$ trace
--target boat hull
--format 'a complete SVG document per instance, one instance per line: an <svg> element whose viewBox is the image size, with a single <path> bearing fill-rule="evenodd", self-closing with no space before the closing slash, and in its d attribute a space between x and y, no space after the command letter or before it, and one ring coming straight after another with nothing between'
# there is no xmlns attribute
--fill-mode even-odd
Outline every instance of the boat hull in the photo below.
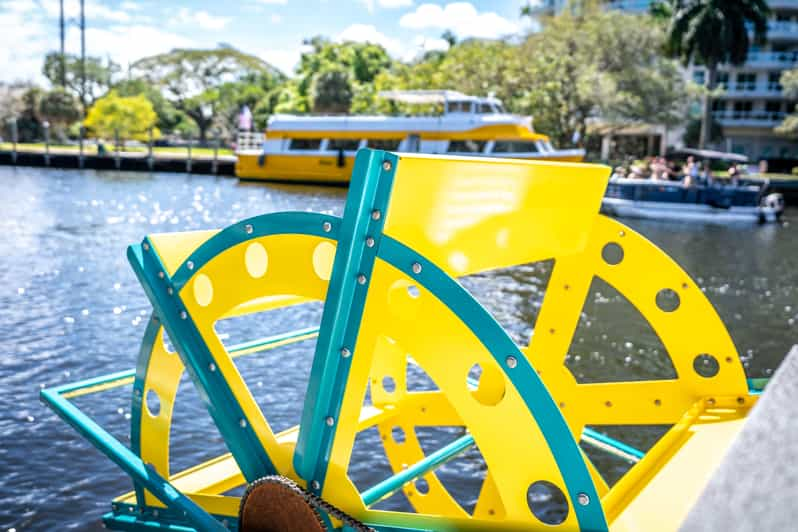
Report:
<svg viewBox="0 0 798 532"><path fill-rule="evenodd" d="M620 217L663 220L708 222L715 223L768 223L778 221L782 210L764 206L734 206L727 208L715 207L703 204L683 204L667 202L639 201L614 198L604 198L602 202L602 211L608 214Z"/></svg>
<svg viewBox="0 0 798 532"><path fill-rule="evenodd" d="M333 184L348 184L354 163L355 155L340 157L334 153L329 155L277 154L268 154L264 155L254 152L238 152L235 169L237 178L249 180L259 180L279 182L287 182ZM585 154L580 150L567 150L550 154L534 154L535 156L523 156L513 155L513 159L541 160L567 162L581 162Z"/></svg>

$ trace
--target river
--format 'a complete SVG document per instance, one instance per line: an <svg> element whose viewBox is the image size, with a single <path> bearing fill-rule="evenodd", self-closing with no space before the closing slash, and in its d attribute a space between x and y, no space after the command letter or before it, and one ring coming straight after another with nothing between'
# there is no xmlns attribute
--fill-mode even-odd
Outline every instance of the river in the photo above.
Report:
<svg viewBox="0 0 798 532"><path fill-rule="evenodd" d="M126 261L125 247L148 233L220 227L260 213L288 210L309 210L341 214L347 191L337 188L237 183L236 179L178 174L149 174L0 167L3 196L0 211L0 474L0 530L98 529L112 498L131 489L127 477L38 401L39 388L132 368L151 307ZM724 320L751 377L769 376L798 337L798 210L788 210L783 224L726 226L628 220L624 221L667 251L702 287ZM623 299L608 288L597 284L586 305L567 363L581 381L602 380L630 373L644 379L661 364L659 342ZM524 338L539 307L548 271L544 263L470 277L465 284L516 338ZM314 342L308 341L285 348L293 364L278 367L256 356L242 358L238 365L261 406L274 413L277 430L298 421ZM181 386L176 409L172 465L178 469L225 451L221 442L191 385ZM126 443L129 426L129 388L79 399L77 404ZM476 449L441 469L441 477L468 509L472 504L485 468ZM357 463L350 472L362 490L388 474L375 433L357 439ZM608 431L645 450L662 432L662 428L631 429L623 427ZM320 305L309 305L298 311L284 313L285 325L298 327L319 322ZM613 482L630 466L623 460L596 456L598 468ZM453 430L427 431L418 435L428 452L457 436ZM223 331L241 340L254 322L231 321ZM401 508L407 505L400 494L382 507Z"/></svg>

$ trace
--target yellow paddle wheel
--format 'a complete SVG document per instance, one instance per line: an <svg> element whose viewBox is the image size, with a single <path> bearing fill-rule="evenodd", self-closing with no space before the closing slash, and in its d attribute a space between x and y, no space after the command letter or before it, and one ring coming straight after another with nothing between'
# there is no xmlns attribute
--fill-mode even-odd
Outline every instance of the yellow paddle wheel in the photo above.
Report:
<svg viewBox="0 0 798 532"><path fill-rule="evenodd" d="M241 498L227 493L262 478L285 479L288 490L312 507L323 529L396 531L513 530L673 530L678 528L756 400L729 335L703 292L674 261L636 232L598 213L610 169L592 165L410 155L363 149L358 153L343 217L299 212L265 214L216 231L151 235L129 249L129 259L154 309L135 370L44 390L41 397L133 478L134 491L115 500L104 520L109 528L124 530L256 530L257 508L244 524L239 522ZM638 309L662 341L676 374L674 379L580 384L564 362L594 277L614 287ZM261 410L232 360L316 336L316 345L300 425L277 433L271 428L270 412ZM456 279L465 275L550 259L555 264L529 346L518 345ZM169 471L169 448L173 409L182 372L188 371L230 453L182 471ZM315 301L325 302L320 327L269 336L269 320L263 319L263 339L227 346L214 327L222 319ZM131 448L126 448L74 406L69 398L132 382ZM488 469L473 511L466 510L439 479L435 469L476 445ZM394 474L366 490L358 490L348 473L356 435L376 426L386 455ZM645 455L587 426L672 424L671 428ZM610 488L578 444L583 440L638 462ZM415 432L418 427L462 427L462 436L440 449L425 454ZM373 506L401 489L415 512L383 511ZM435 390L408 389L407 365L418 366L433 380ZM169 352L162 338L166 331L176 352ZM552 500L560 501L557 513L545 509Z"/></svg>

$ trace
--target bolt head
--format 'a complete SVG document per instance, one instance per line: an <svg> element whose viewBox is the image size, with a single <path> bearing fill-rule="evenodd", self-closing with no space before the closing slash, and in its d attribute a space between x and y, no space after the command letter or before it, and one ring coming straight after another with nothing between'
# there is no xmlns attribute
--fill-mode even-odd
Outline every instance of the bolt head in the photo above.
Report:
<svg viewBox="0 0 798 532"><path fill-rule="evenodd" d="M244 418L240 419L239 424L241 428L245 428L247 427L247 423L246 419L242 419Z"/></svg>
<svg viewBox="0 0 798 532"><path fill-rule="evenodd" d="M382 166L385 171L390 171L392 167L392 166L391 162L386 160L387 161L384 161Z"/></svg>
<svg viewBox="0 0 798 532"><path fill-rule="evenodd" d="M365 275L363 274L359 274L357 277L357 282L362 285L364 285L367 281L367 279Z"/></svg>
<svg viewBox="0 0 798 532"><path fill-rule="evenodd" d="M165 277L165 273L163 271L159 271L158 273L158 277L162 279Z"/></svg>
<svg viewBox="0 0 798 532"><path fill-rule="evenodd" d="M332 225L330 222L326 221L323 224L323 231L328 233L329 232L331 231Z"/></svg>
<svg viewBox="0 0 798 532"><path fill-rule="evenodd" d="M314 490L319 490L320 488L320 484L317 480L313 480L311 483L311 488Z"/></svg>
<svg viewBox="0 0 798 532"><path fill-rule="evenodd" d="M168 287L167 289L167 293L170 295L173 295L174 291L172 287Z"/></svg>
<svg viewBox="0 0 798 532"><path fill-rule="evenodd" d="M246 224L244 229L247 234L252 234L254 229L252 225L250 224Z"/></svg>
<svg viewBox="0 0 798 532"><path fill-rule="evenodd" d="M211 362L208 367L211 372L215 372L216 371L216 367L215 363Z"/></svg>
<svg viewBox="0 0 798 532"><path fill-rule="evenodd" d="M194 265L193 261L188 261L187 263L187 267L189 270L193 270L194 269Z"/></svg>
<svg viewBox="0 0 798 532"><path fill-rule="evenodd" d="M351 352L348 348L344 347L342 349L341 347L340 353L343 358L348 358L350 355L351 357Z"/></svg>
<svg viewBox="0 0 798 532"><path fill-rule="evenodd" d="M150 248L149 244L145 242L144 244L143 242L143 246L142 246L144 250L149 250Z"/></svg>
<svg viewBox="0 0 798 532"><path fill-rule="evenodd" d="M334 425L335 421L333 417L329 416L325 418L325 421L326 425L331 427Z"/></svg>
<svg viewBox="0 0 798 532"><path fill-rule="evenodd" d="M376 209L374 210L373 210L371 214L371 218L374 220L379 220L381 217L381 211Z"/></svg>
<svg viewBox="0 0 798 532"><path fill-rule="evenodd" d="M513 356L508 356L506 359L506 364L510 369L514 369L517 365L517 359Z"/></svg>
<svg viewBox="0 0 798 532"><path fill-rule="evenodd" d="M422 271L422 267L420 263L416 262L412 264L412 269L413 273L418 274Z"/></svg>
<svg viewBox="0 0 798 532"><path fill-rule="evenodd" d="M367 247L371 248L372 247L375 245L375 241L374 238L369 236L370 237L367 237L365 242Z"/></svg>
<svg viewBox="0 0 798 532"><path fill-rule="evenodd" d="M187 312L185 311L181 311L180 316L181 319L186 320L187 318Z"/></svg>
<svg viewBox="0 0 798 532"><path fill-rule="evenodd" d="M590 502L590 498L587 494L583 493L579 493L577 496L577 500L578 502L581 506L585 506L589 504Z"/></svg>

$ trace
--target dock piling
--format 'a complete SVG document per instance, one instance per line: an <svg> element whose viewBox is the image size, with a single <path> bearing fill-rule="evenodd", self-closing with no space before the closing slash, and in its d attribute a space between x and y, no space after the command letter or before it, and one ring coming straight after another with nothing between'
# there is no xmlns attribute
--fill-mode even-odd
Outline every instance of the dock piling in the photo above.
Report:
<svg viewBox="0 0 798 532"><path fill-rule="evenodd" d="M83 169L84 167L84 147L85 131L86 133L85 127L81 124L79 131L79 149L78 168Z"/></svg>
<svg viewBox="0 0 798 532"><path fill-rule="evenodd" d="M17 155L18 133L17 118L13 117L11 120L11 126L12 148L12 161L15 166L17 162Z"/></svg>
<svg viewBox="0 0 798 532"><path fill-rule="evenodd" d="M216 130L215 135L213 149L212 174L217 175L218 173L218 151L220 143L220 135L218 130Z"/></svg>
<svg viewBox="0 0 798 532"><path fill-rule="evenodd" d="M153 158L153 129L151 126L148 130L148 153L147 160L149 171L153 170L154 163Z"/></svg>
<svg viewBox="0 0 798 532"><path fill-rule="evenodd" d="M115 133L115 165L117 170L119 170L121 166L120 155L120 140L119 131L120 130L116 129L114 135Z"/></svg>
<svg viewBox="0 0 798 532"><path fill-rule="evenodd" d="M187 149L186 172L191 174L192 168L192 140L191 135L188 136Z"/></svg>
<svg viewBox="0 0 798 532"><path fill-rule="evenodd" d="M45 166L50 167L50 124L48 121L44 121L42 125L43 125L45 142Z"/></svg>

